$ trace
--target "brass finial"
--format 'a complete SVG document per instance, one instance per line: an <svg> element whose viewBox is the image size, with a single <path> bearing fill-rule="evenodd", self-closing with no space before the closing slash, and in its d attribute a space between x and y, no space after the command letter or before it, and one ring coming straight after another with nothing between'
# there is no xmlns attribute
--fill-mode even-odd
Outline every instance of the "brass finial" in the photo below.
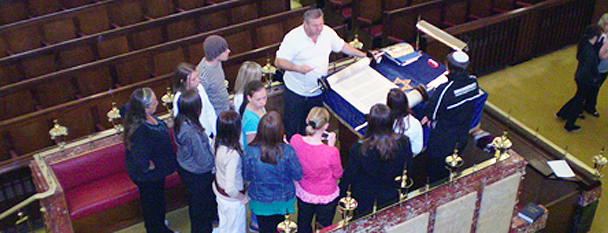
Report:
<svg viewBox="0 0 608 233"><path fill-rule="evenodd" d="M174 95L171 90L171 87L167 87L166 95L165 93L161 98L161 99L163 106L165 106L170 113L172 109L172 104L174 96Z"/></svg>
<svg viewBox="0 0 608 233"><path fill-rule="evenodd" d="M607 158L603 156L604 151L604 147L603 146L599 154L594 156L593 159L594 167L595 171L595 175L599 178L603 177L603 174L601 174L601 171L605 166L608 162L608 160Z"/></svg>
<svg viewBox="0 0 608 233"><path fill-rule="evenodd" d="M294 221L290 220L288 210L286 210L285 219L284 221L279 223L277 226L277 231L280 233L294 233L298 231L297 225Z"/></svg>
<svg viewBox="0 0 608 233"><path fill-rule="evenodd" d="M272 65L270 61L270 58L267 58L266 63L262 68L262 73L265 79L265 81L268 87L271 85L272 81L272 76L276 73L277 69L277 68Z"/></svg>
<svg viewBox="0 0 608 233"><path fill-rule="evenodd" d="M68 131L67 127L59 125L58 120L59 119L54 119L53 122L54 122L54 126L49 130L49 133L51 140L55 141L56 143L62 147L64 146L65 142L64 143L61 139L61 137L64 137L68 135Z"/></svg>
<svg viewBox="0 0 608 233"><path fill-rule="evenodd" d="M347 225L350 219L352 219L354 214L354 210L358 207L358 203L351 195L351 186L349 185L348 189L346 193L347 193L346 197L344 197L339 200L338 207L339 211L342 212L343 221L343 225Z"/></svg>
<svg viewBox="0 0 608 233"><path fill-rule="evenodd" d="M445 159L445 163L449 166L446 168L450 171L449 178L450 182L452 181L456 174L456 170L461 166L462 166L464 162L462 158L458 155L459 150L457 144L453 154L448 156Z"/></svg>
<svg viewBox="0 0 608 233"><path fill-rule="evenodd" d="M496 159L497 163L510 157L510 154L506 151L512 146L512 142L507 137L507 131L504 131L502 135L502 136L494 138L493 143L492 141L492 146L496 148L494 156Z"/></svg>
<svg viewBox="0 0 608 233"><path fill-rule="evenodd" d="M118 131L116 132L120 132L122 131L122 127L121 124L117 123L121 117L119 109L116 106L116 104L113 100L111 110L107 113L108 121L112 123L113 127Z"/></svg>
<svg viewBox="0 0 608 233"><path fill-rule="evenodd" d="M413 180L407 176L407 162L404 166L403 170L401 175L396 177L394 181L399 182L399 189L398 189L400 201L404 200L407 196L408 191L407 191L413 184Z"/></svg>
<svg viewBox="0 0 608 233"><path fill-rule="evenodd" d="M358 38L358 34L355 34L353 40L349 42L349 46L350 45L355 48L361 50L363 48L363 44Z"/></svg>

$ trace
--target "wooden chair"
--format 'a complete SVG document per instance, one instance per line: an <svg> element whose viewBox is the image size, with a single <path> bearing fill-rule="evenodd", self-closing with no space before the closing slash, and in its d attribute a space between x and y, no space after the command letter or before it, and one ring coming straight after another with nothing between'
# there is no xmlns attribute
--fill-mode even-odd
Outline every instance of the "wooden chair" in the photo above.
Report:
<svg viewBox="0 0 608 233"><path fill-rule="evenodd" d="M91 67L87 69L84 69L74 73L71 78L77 82L78 92L80 98L91 95L103 92L113 88L113 82L109 67L96 66L98 67Z"/></svg>
<svg viewBox="0 0 608 233"><path fill-rule="evenodd" d="M61 0L28 0L28 7L29 11L32 16L40 16L45 15L51 13L60 11L62 7L60 1Z"/></svg>
<svg viewBox="0 0 608 233"><path fill-rule="evenodd" d="M229 26L231 22L230 21L230 16L228 12L224 11L218 11L220 12L209 13L205 15L199 15L201 16L197 19L198 23L198 27L202 31L207 31L223 27Z"/></svg>
<svg viewBox="0 0 608 233"><path fill-rule="evenodd" d="M140 31L130 34L130 43L135 50L141 49L162 43L166 41L166 40L163 36L162 28L151 28L149 29Z"/></svg>
<svg viewBox="0 0 608 233"><path fill-rule="evenodd" d="M201 0L177 0L175 1L179 10L189 10L205 6L206 5L205 1Z"/></svg>
<svg viewBox="0 0 608 233"><path fill-rule="evenodd" d="M62 19L64 20L59 20L46 23L42 26L44 36L46 44L53 44L75 38L76 36L76 28L72 19Z"/></svg>
<svg viewBox="0 0 608 233"><path fill-rule="evenodd" d="M52 117L46 116L44 117L28 119L11 126L7 130L12 140L15 147L16 152L20 155L28 153L47 147L54 145L54 143L50 138L48 131L53 125L52 121Z"/></svg>
<svg viewBox="0 0 608 233"><path fill-rule="evenodd" d="M97 45L98 51L100 58L105 58L114 56L129 52L130 50L128 42L126 36L117 36L119 37L109 38L103 38L103 40L100 40Z"/></svg>
<svg viewBox="0 0 608 233"><path fill-rule="evenodd" d="M4 38L7 43L8 50L12 53L18 53L23 52L37 48L41 47L43 45L42 41L43 41L42 33L39 30L39 28L33 27L27 27L25 28L21 28L18 30L14 30L9 33L4 33Z"/></svg>
<svg viewBox="0 0 608 233"><path fill-rule="evenodd" d="M5 64L0 66L0 76L4 78L0 78L0 86L2 86L20 81L24 79L25 79L25 74L21 68L21 64Z"/></svg>
<svg viewBox="0 0 608 233"><path fill-rule="evenodd" d="M27 9L26 2L21 0L9 0L3 1L0 5L0 25L12 23L22 20L28 19L28 13Z"/></svg>
<svg viewBox="0 0 608 233"><path fill-rule="evenodd" d="M95 3L97 0L61 0L61 5L62 3L63 8L69 9L70 8L74 8L84 6L86 5Z"/></svg>
<svg viewBox="0 0 608 233"><path fill-rule="evenodd" d="M162 52L158 54L153 57L154 70L153 74L156 76L160 76L173 73L178 64L184 61L184 57L183 52L180 47L176 49Z"/></svg>
<svg viewBox="0 0 608 233"><path fill-rule="evenodd" d="M291 10L289 8L288 1L280 0L257 0L258 6L258 14L260 17L267 16Z"/></svg>
<svg viewBox="0 0 608 233"><path fill-rule="evenodd" d="M106 8L96 8L96 9L78 14L76 21L78 25L79 31L82 35L89 35L102 32L111 29L110 19L107 12Z"/></svg>
<svg viewBox="0 0 608 233"><path fill-rule="evenodd" d="M79 65L88 63L94 61L98 59L97 55L90 46L83 46L77 47L64 50L59 53L59 65L60 69L65 69Z"/></svg>
<svg viewBox="0 0 608 233"><path fill-rule="evenodd" d="M231 19L233 24L244 22L255 19L259 17L258 12L258 8L260 7L264 7L257 4L248 4L246 5L238 6L231 9L230 13Z"/></svg>
<svg viewBox="0 0 608 233"><path fill-rule="evenodd" d="M175 13L176 11L175 7L172 1L173 0L146 0L143 5L145 10L145 15L151 18L157 18Z"/></svg>
<svg viewBox="0 0 608 233"><path fill-rule="evenodd" d="M0 120L5 120L25 114L35 111L36 107L36 103L35 103L31 93L29 90L24 90L0 96Z"/></svg>
<svg viewBox="0 0 608 233"><path fill-rule="evenodd" d="M445 5L443 25L450 27L465 23L468 21L468 1L446 1Z"/></svg>
<svg viewBox="0 0 608 233"><path fill-rule="evenodd" d="M51 54L35 57L31 57L23 61L22 62L24 72L27 78L37 77L38 76L54 72L58 70L58 67L55 62L55 55Z"/></svg>
<svg viewBox="0 0 608 233"><path fill-rule="evenodd" d="M37 102L39 108L47 108L55 106L75 99L77 90L75 87L75 83L68 79L66 80L51 80L40 83L33 87L32 91L34 95L33 97Z"/></svg>
<svg viewBox="0 0 608 233"><path fill-rule="evenodd" d="M166 27L168 40L170 41L182 38L193 35L200 32L197 27L194 18L189 20L177 21L177 22L169 24Z"/></svg>
<svg viewBox="0 0 608 233"><path fill-rule="evenodd" d="M148 56L138 56L137 57L129 60L129 61L117 63L114 67L117 81L120 86L124 86L146 80L154 76L152 74L151 62Z"/></svg>
<svg viewBox="0 0 608 233"><path fill-rule="evenodd" d="M283 29L282 22L277 22L277 23L265 25L265 26L258 27L255 31L256 36L255 39L254 48L258 48L274 44L281 42L284 35L287 30Z"/></svg>
<svg viewBox="0 0 608 233"><path fill-rule="evenodd" d="M250 50L254 48L253 43L252 34L251 36L251 31L247 30L246 30L238 32L227 35L222 35L226 40L230 49L232 54L239 54Z"/></svg>
<svg viewBox="0 0 608 233"><path fill-rule="evenodd" d="M140 1L128 0L123 0L109 8L109 13L111 21L116 26L124 26L144 21L144 12L140 3Z"/></svg>

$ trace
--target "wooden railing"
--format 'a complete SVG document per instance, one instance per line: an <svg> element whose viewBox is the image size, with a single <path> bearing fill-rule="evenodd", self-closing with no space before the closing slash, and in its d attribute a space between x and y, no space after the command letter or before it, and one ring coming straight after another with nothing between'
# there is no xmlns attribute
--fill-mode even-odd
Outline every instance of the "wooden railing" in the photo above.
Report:
<svg viewBox="0 0 608 233"><path fill-rule="evenodd" d="M540 55L554 51L570 44L577 43L586 25L590 24L593 11L594 0L549 0L513 11L466 23L445 29L449 33L461 38L467 38L469 42L469 53L471 57L470 70L474 73L480 75L488 73L513 64L519 63ZM435 40L424 36L423 38L428 41L425 51L432 56L442 61L450 51L448 47Z"/></svg>

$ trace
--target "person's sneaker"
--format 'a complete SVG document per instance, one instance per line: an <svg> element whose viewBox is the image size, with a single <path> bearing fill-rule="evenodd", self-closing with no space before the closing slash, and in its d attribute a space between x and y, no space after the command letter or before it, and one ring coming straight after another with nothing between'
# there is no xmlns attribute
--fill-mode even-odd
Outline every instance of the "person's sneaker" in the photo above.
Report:
<svg viewBox="0 0 608 233"><path fill-rule="evenodd" d="M249 232L259 232L259 226L256 224L249 224Z"/></svg>
<svg viewBox="0 0 608 233"><path fill-rule="evenodd" d="M581 127L577 125L575 125L571 127L565 127L566 132L576 132L581 130Z"/></svg>
<svg viewBox="0 0 608 233"><path fill-rule="evenodd" d="M595 111L597 112L591 113L589 114L592 115L594 117L599 118L600 116L599 112Z"/></svg>
<svg viewBox="0 0 608 233"><path fill-rule="evenodd" d="M585 119L585 117L583 113L580 113L578 116L579 119Z"/></svg>
<svg viewBox="0 0 608 233"><path fill-rule="evenodd" d="M557 113L554 114L555 118L556 118L560 120L565 120L565 118L561 116Z"/></svg>

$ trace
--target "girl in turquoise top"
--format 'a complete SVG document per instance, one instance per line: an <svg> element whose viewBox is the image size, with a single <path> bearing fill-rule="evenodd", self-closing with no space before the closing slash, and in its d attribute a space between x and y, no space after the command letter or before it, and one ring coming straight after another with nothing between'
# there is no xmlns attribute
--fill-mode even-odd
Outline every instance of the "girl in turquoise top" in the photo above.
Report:
<svg viewBox="0 0 608 233"><path fill-rule="evenodd" d="M264 114L266 114L265 106L267 101L267 92L265 87L263 83L259 80L249 81L245 87L245 92L244 90L245 97L244 102L241 106L240 111L239 111L242 117L242 134L243 138L242 142L244 148L255 138L259 121Z"/></svg>

